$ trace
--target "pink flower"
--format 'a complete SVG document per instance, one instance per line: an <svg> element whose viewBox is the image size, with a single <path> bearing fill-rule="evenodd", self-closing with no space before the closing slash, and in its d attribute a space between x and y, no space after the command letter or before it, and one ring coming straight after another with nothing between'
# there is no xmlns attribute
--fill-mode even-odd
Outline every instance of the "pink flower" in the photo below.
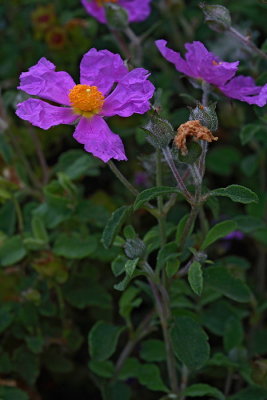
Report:
<svg viewBox="0 0 267 400"><path fill-rule="evenodd" d="M164 40L157 40L155 43L164 58L173 63L178 71L190 77L203 80L215 86L220 90L228 97L244 101L250 104L255 104L262 107L267 103L267 83L262 87L257 86L251 77L240 76L234 77L238 69L239 61L229 63L222 61L212 53L207 50L203 43L197 41L185 44L186 52L184 60L180 54L166 47L167 42Z"/></svg>
<svg viewBox="0 0 267 400"><path fill-rule="evenodd" d="M106 50L97 51L94 47L83 56L80 66L80 84L76 85L70 75L64 71L56 72L55 65L45 58L41 58L37 64L30 68L28 72L21 73L19 89L27 93L58 104L57 106L36 98L31 98L17 105L16 114L21 118L28 121L34 125L46 130L53 126L61 124L71 124L78 122L73 136L79 143L83 144L86 151L106 162L112 158L119 160L127 160L122 142L119 136L110 130L103 117L118 115L124 117L128 117L135 113L142 114L149 110L150 106L149 100L153 95L155 87L147 79L149 75L148 71L142 68L136 68L129 72L118 54L114 54Z"/></svg>
<svg viewBox="0 0 267 400"><path fill-rule="evenodd" d="M98 21L102 23L106 23L105 10L104 6L106 2L116 3L127 11L129 20L129 22L139 22L145 20L149 16L150 12L150 4L151 0L81 0L83 5L86 9L88 13L98 20Z"/></svg>

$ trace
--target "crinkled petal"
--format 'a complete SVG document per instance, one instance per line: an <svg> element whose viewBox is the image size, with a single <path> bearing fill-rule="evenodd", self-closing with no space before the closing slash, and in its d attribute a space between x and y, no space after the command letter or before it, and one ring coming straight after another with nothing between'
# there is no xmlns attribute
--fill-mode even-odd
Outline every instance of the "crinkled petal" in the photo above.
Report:
<svg viewBox="0 0 267 400"><path fill-rule="evenodd" d="M142 68L136 68L127 74L118 84L114 90L106 99L102 111L103 115L108 116L118 115L123 117L127 117L135 113L142 114L146 112L150 109L150 103L149 101L153 95L155 88L151 82L146 78L150 75L148 71Z"/></svg>
<svg viewBox="0 0 267 400"><path fill-rule="evenodd" d="M232 98L237 99L241 101L247 102L249 104L253 104L257 105L261 107L265 106L267 103L267 83L262 87L256 85L254 80L250 77L242 76L243 75L236 77L231 80L223 86L219 88L226 96Z"/></svg>
<svg viewBox="0 0 267 400"><path fill-rule="evenodd" d="M95 0L81 0L82 3L86 10L90 15L96 19L101 23L106 23L105 10L103 6L98 6Z"/></svg>
<svg viewBox="0 0 267 400"><path fill-rule="evenodd" d="M221 62L213 53L209 52L203 44L197 41L185 44L185 47L187 51L185 55L185 61L180 55L180 54L166 47L167 42L164 40L157 40L156 44L162 55L169 61L173 63L178 71L188 76L198 79L202 79L209 83L219 86L222 85L234 76L237 70L239 62L228 63L226 62Z"/></svg>
<svg viewBox="0 0 267 400"><path fill-rule="evenodd" d="M69 92L75 85L75 83L69 74L63 71L55 72L55 65L43 57L39 60L37 64L31 67L27 72L23 72L20 76L20 85L18 88L29 94L38 96L44 99L50 100L59 103L59 104L70 105L68 96Z"/></svg>
<svg viewBox="0 0 267 400"><path fill-rule="evenodd" d="M91 119L83 118L82 117L76 128L75 132L73 136L79 143L83 144L86 151L91 153L95 156L106 162L113 158L120 161L127 160L123 144L119 136L111 131L106 123L103 118L99 116L96 116Z"/></svg>
<svg viewBox="0 0 267 400"><path fill-rule="evenodd" d="M16 113L20 118L29 122L33 125L46 130L53 126L61 124L71 124L77 119L77 115L74 115L71 109L72 108L54 106L48 103L38 99L29 99L19 104L18 103Z"/></svg>
<svg viewBox="0 0 267 400"><path fill-rule="evenodd" d="M95 85L103 94L107 94L110 90L114 83L118 82L129 72L124 64L124 63L119 54L114 54L107 50L102 50L98 51L94 48L92 48L84 55L81 61L80 68L80 80L82 84Z"/></svg>
<svg viewBox="0 0 267 400"><path fill-rule="evenodd" d="M185 44L186 51L185 58L188 66L190 66L195 78L199 78L203 79L207 82L217 86L223 85L225 83L234 76L237 71L239 61L230 63L226 62L221 62L213 53L209 52L206 48L202 43L198 41L194 41L193 43L189 43Z"/></svg>
<svg viewBox="0 0 267 400"><path fill-rule="evenodd" d="M176 52L173 50L166 47L167 43L167 41L162 39L161 40L157 40L155 43L160 52L165 59L170 62L173 63L178 71L186 75L193 77L195 77L195 75L191 68L187 63L181 56L180 53Z"/></svg>
<svg viewBox="0 0 267 400"><path fill-rule="evenodd" d="M145 20L149 15L151 11L151 7L150 6L151 0L120 0L118 5L120 5L127 10L129 19L129 22L139 22Z"/></svg>

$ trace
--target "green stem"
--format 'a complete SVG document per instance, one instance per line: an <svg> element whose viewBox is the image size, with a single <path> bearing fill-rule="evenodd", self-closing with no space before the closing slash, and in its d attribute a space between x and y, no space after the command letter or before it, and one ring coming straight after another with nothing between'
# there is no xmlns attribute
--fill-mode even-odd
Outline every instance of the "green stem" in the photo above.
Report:
<svg viewBox="0 0 267 400"><path fill-rule="evenodd" d="M233 36L243 43L244 43L246 47L249 47L252 51L266 60L267 60L267 54L258 48L249 38L245 36L234 28L232 27L230 27L229 31L232 35Z"/></svg>
<svg viewBox="0 0 267 400"><path fill-rule="evenodd" d="M166 147L162 149L162 151L163 153L166 161L173 174L175 179L176 179L177 185L179 189L183 193L187 200L187 201L191 203L193 199L191 194L189 192L185 185L181 176L176 167L170 150L169 147Z"/></svg>
<svg viewBox="0 0 267 400"><path fill-rule="evenodd" d="M166 226L165 221L165 217L163 211L163 201L162 196L158 196L157 199L157 204L159 212L158 222L159 226L160 233L161 245L162 246L165 244L166 240L166 232L165 228ZM158 186L162 186L162 166L161 153L159 149L157 149L156 152L156 185Z"/></svg>
<svg viewBox="0 0 267 400"><path fill-rule="evenodd" d="M155 300L156 308L160 320L167 357L167 367L170 385L171 389L174 394L178 395L178 387L176 367L176 362L173 349L171 338L169 332L168 324L168 320L170 313L169 304L164 300L166 296L161 296L159 289L153 281L153 280L149 279L149 283Z"/></svg>
<svg viewBox="0 0 267 400"><path fill-rule="evenodd" d="M15 195L12 196L12 197L15 208L16 213L18 221L18 229L21 235L23 235L24 227L23 216L21 208L19 203Z"/></svg>
<svg viewBox="0 0 267 400"><path fill-rule="evenodd" d="M198 215L199 207L197 204L193 204L191 208L191 211L188 219L186 223L184 228L180 245L181 249L182 249L188 237L194 226L197 215Z"/></svg>
<svg viewBox="0 0 267 400"><path fill-rule="evenodd" d="M107 163L112 171L124 186L135 196L137 196L139 193L137 189L132 185L118 169L114 163L110 160Z"/></svg>
<svg viewBox="0 0 267 400"><path fill-rule="evenodd" d="M153 311L149 312L141 322L137 328L133 337L131 337L125 346L120 355L117 361L115 369L116 371L116 375L118 374L126 360L132 352L139 341L143 339L146 336L154 329L151 323L155 313L154 309Z"/></svg>

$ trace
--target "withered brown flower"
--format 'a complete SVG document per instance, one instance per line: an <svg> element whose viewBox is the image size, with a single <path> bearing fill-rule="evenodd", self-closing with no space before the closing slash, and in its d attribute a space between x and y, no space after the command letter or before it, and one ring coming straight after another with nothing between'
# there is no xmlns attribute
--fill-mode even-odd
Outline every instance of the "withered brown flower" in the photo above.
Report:
<svg viewBox="0 0 267 400"><path fill-rule="evenodd" d="M193 140L197 141L198 140L204 140L208 142L217 141L218 137L213 136L212 132L206 127L201 124L199 120L192 120L182 124L181 124L177 130L177 134L174 139L174 144L180 149L182 154L185 155L188 153L187 144L186 142L188 137L193 137Z"/></svg>

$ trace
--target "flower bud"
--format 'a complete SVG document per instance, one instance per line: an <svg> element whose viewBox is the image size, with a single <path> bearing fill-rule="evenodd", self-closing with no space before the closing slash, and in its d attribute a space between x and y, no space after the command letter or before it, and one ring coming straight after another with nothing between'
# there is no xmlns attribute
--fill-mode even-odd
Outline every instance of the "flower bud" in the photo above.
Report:
<svg viewBox="0 0 267 400"><path fill-rule="evenodd" d="M131 259L139 258L143 256L145 252L146 248L144 243L141 239L137 238L133 239L127 239L124 246L124 250L127 257Z"/></svg>
<svg viewBox="0 0 267 400"><path fill-rule="evenodd" d="M115 30L120 31L124 31L128 26L128 14L126 10L118 5L119 4L111 3L106 3L105 8L107 22L109 27Z"/></svg>
<svg viewBox="0 0 267 400"><path fill-rule="evenodd" d="M201 8L205 16L205 20L208 24L211 29L217 32L223 32L230 29L231 25L231 16L229 10L225 7L221 5L208 5L204 3L200 3L199 7Z"/></svg>
<svg viewBox="0 0 267 400"><path fill-rule="evenodd" d="M168 145L175 135L175 132L171 124L166 120L154 115L149 121L142 129L147 133L147 139L150 144L156 148L160 149L163 148L167 147Z"/></svg>
<svg viewBox="0 0 267 400"><path fill-rule="evenodd" d="M203 126L207 127L210 131L215 132L218 128L218 120L217 115L215 110L216 106L216 103L209 104L211 105L205 107L200 104L198 105L194 108L190 108L190 111L189 120L198 120Z"/></svg>

